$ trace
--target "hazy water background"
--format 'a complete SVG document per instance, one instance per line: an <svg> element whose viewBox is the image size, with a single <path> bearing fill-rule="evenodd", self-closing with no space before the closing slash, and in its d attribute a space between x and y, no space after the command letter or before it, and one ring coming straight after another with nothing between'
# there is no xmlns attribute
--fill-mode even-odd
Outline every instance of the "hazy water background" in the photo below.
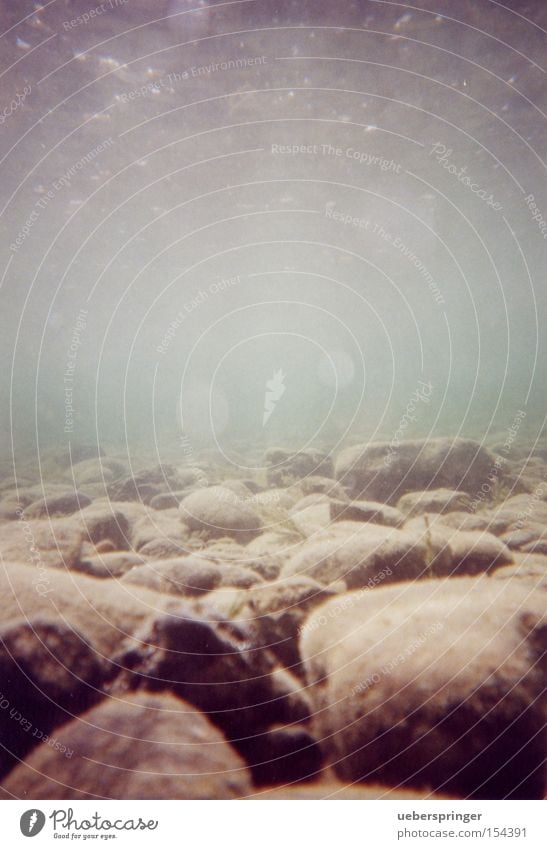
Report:
<svg viewBox="0 0 547 849"><path fill-rule="evenodd" d="M418 388L428 386L427 401L416 401L404 437L466 434L482 440L509 427L519 409L527 413L519 436L533 440L542 429L546 388L544 238L525 199L529 194L547 219L544 185L545 5L540 2L387 2L165 2L4 2L1 11L0 343L3 367L0 383L2 456L24 464L51 450L90 442L160 460L215 447L238 466L255 464L265 446L281 444L296 449L309 443L332 448L341 442L392 437ZM492 201L489 206L442 163L465 171ZM452 152L440 163L432 150L436 143ZM297 153L281 152L280 146L307 146ZM266 393L274 404L264 425ZM101 8L87 23L76 18Z"/></svg>

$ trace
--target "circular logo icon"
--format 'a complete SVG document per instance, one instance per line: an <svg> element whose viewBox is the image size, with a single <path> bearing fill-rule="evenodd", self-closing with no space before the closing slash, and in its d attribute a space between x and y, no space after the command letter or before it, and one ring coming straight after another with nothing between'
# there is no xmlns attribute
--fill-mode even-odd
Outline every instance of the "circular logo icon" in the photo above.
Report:
<svg viewBox="0 0 547 849"><path fill-rule="evenodd" d="M33 837L40 833L45 824L46 817L42 811L37 809L30 809L23 813L20 819L20 827L22 834L28 837Z"/></svg>

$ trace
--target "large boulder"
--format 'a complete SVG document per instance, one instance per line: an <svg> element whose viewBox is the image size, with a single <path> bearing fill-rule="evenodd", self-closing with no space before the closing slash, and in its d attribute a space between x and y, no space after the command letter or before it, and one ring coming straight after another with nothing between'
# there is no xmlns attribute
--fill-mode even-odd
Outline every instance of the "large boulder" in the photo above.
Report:
<svg viewBox="0 0 547 849"><path fill-rule="evenodd" d="M86 642L105 658L111 658L119 653L121 644L146 622L164 609L169 597L138 586L122 586L116 581L108 581L108 591L105 591L105 581L74 572L66 573L57 569L37 569L24 563L10 562L0 567L0 620L5 623L25 617L32 621L38 617L62 616L62 623L79 633Z"/></svg>
<svg viewBox="0 0 547 849"><path fill-rule="evenodd" d="M183 499L179 508L182 521L187 525L190 530L203 532L210 537L232 537L241 542L249 541L257 534L261 526L260 517L246 499L239 496L229 488L218 486L213 486L198 490Z"/></svg>
<svg viewBox="0 0 547 849"><path fill-rule="evenodd" d="M371 593L348 593L342 613L330 616L330 611L341 599L328 602L313 612L302 633L301 650L314 710L316 731L338 774L343 779L432 788L456 796L476 798L541 798L544 792L545 708L544 698L546 625L542 623L546 596L540 589L534 593L528 582L497 581L484 576L480 578L456 578L446 581L433 580L380 588Z"/></svg>
<svg viewBox="0 0 547 849"><path fill-rule="evenodd" d="M138 632L139 645L125 653L119 661L128 670L119 682L121 687L144 688L155 691L168 689L203 710L235 742L276 723L293 722L288 694L280 691L272 674L276 666L275 657L259 644L253 634L252 624L238 623L220 616L204 596L204 601L189 602L181 600L173 601L163 614L156 616L150 625Z"/></svg>
<svg viewBox="0 0 547 849"><path fill-rule="evenodd" d="M483 484L487 484L495 462L494 456L477 442L469 439L435 438L427 440L415 440L401 441L395 449L391 442L380 442L354 446L345 449L339 454L335 466L335 476L350 492L352 497L378 501L396 505L399 499L406 493L431 489L446 488L463 491L472 495L479 493Z"/></svg>
<svg viewBox="0 0 547 849"><path fill-rule="evenodd" d="M130 523L125 513L118 509L113 504L106 502L101 502L88 506L80 512L79 518L83 531L84 538L94 543L99 543L104 540L110 540L118 550L126 550L131 547L130 536Z"/></svg>
<svg viewBox="0 0 547 849"><path fill-rule="evenodd" d="M465 531L452 528L444 523L438 514L427 514L409 520L404 527L407 532L416 534L427 546L443 552L443 557L436 557L432 565L432 576L442 577L468 575L476 575L513 562L512 552L504 542L487 531Z"/></svg>
<svg viewBox="0 0 547 849"><path fill-rule="evenodd" d="M515 495L505 500L490 511L491 523L495 522L497 527L502 531L513 529L518 530L526 526L531 522L547 525L547 504L542 498L542 494L547 491L547 484L545 487L539 488L531 495Z"/></svg>
<svg viewBox="0 0 547 849"><path fill-rule="evenodd" d="M290 558L283 570L283 576L306 575L326 585L341 581L350 589L377 585L387 582L413 579L426 575L434 555L429 555L427 544L415 534L373 523L349 522L340 522L300 546L299 550Z"/></svg>
<svg viewBox="0 0 547 849"><path fill-rule="evenodd" d="M59 729L59 736L72 754L68 757L45 747L32 752L27 762L16 767L6 780L0 793L4 798L35 799L84 799L92 801L99 799L231 799L248 795L252 788L250 775L241 758L206 717L190 705L171 695L134 694L125 698L109 698Z"/></svg>
<svg viewBox="0 0 547 849"><path fill-rule="evenodd" d="M0 554L3 560L33 563L38 569L50 567L65 568L70 569L79 561L82 544L82 531L77 519L74 517L58 519L21 519L2 525L0 537Z"/></svg>
<svg viewBox="0 0 547 849"><path fill-rule="evenodd" d="M180 522L177 510L165 510L161 511L149 510L146 514L137 520L132 527L131 541L134 549L140 551L146 546L155 543L156 551L161 552L160 543L163 539L163 545L171 547L171 553L166 556L172 557L185 547L186 536L184 527ZM173 550L176 547L178 551Z"/></svg>
<svg viewBox="0 0 547 849"><path fill-rule="evenodd" d="M78 491L70 491L52 495L48 495L30 504L24 511L23 515L25 519L37 519L49 517L49 518L66 515L70 515L89 506L92 502L91 498L86 494Z"/></svg>
<svg viewBox="0 0 547 849"><path fill-rule="evenodd" d="M310 611L333 595L332 591L316 581L306 576L298 575L259 586L249 592L245 601L246 607L257 631L259 642L275 654L283 665L297 674L301 674L299 648L298 642L301 629Z"/></svg>
<svg viewBox="0 0 547 849"><path fill-rule="evenodd" d="M221 571L214 563L196 555L158 561L137 566L126 573L122 579L122 583L142 585L159 592L175 595L188 596L196 596L207 592L219 586L222 578Z"/></svg>
<svg viewBox="0 0 547 849"><path fill-rule="evenodd" d="M2 625L0 629L0 777L5 773L34 746L51 741L51 730L84 711L100 697L99 688L108 675L109 667L77 632L52 616L47 618L19 619Z"/></svg>
<svg viewBox="0 0 547 849"><path fill-rule="evenodd" d="M395 527L399 527L403 525L405 521L405 515L398 509L379 502L362 501L330 500L330 517L331 521L351 521L370 522Z"/></svg>
<svg viewBox="0 0 547 849"><path fill-rule="evenodd" d="M85 554L75 568L78 571L93 577L109 579L120 577L135 567L146 563L145 559L138 554L128 551L109 551L104 553L99 553Z"/></svg>
<svg viewBox="0 0 547 849"><path fill-rule="evenodd" d="M333 463L329 456L315 449L310 448L293 454L281 448L269 448L265 453L263 462L265 467L268 486L273 487L283 487L300 482L305 478L318 476L326 478L333 478Z"/></svg>
<svg viewBox="0 0 547 849"><path fill-rule="evenodd" d="M469 507L469 497L465 492L444 488L427 490L423 492L410 492L405 495L399 500L398 507L401 512L409 516L417 515L429 512L441 514L456 511L461 511L465 512Z"/></svg>
<svg viewBox="0 0 547 849"><path fill-rule="evenodd" d="M319 493L306 496L294 505L284 517L282 513L279 517L279 526L283 527L288 522L290 527L304 538L309 538L330 525L330 504L328 496ZM270 528L276 529L275 523L270 523Z"/></svg>

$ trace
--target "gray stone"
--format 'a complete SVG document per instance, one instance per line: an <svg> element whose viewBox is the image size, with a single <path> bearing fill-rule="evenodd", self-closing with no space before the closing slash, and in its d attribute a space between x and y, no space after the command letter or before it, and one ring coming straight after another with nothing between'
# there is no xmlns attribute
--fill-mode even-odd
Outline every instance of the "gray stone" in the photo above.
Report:
<svg viewBox="0 0 547 849"><path fill-rule="evenodd" d="M432 565L432 575L443 577L459 575L475 575L513 562L513 556L509 548L499 539L486 531L463 531L450 528L444 524L436 514L429 514L409 520L405 525L407 532L416 534L425 544L443 552L443 558L436 557Z"/></svg>
<svg viewBox="0 0 547 849"><path fill-rule="evenodd" d="M322 493L332 498L345 500L347 496L344 488L331 477L325 477L318 475L310 475L299 481L299 485L304 495L308 495L314 493Z"/></svg>
<svg viewBox="0 0 547 849"><path fill-rule="evenodd" d="M136 521L132 528L131 541L135 550L140 551L146 546L153 542L158 546L157 540L164 540L164 546L168 544L179 546L184 549L187 539L187 535L178 517L178 511L165 510L160 511L150 510L144 516ZM152 552L148 555L152 557Z"/></svg>
<svg viewBox="0 0 547 849"><path fill-rule="evenodd" d="M158 537L150 540L139 548L139 554L147 560L155 561L160 560L171 559L184 556L190 553L190 546L186 541L184 542L179 538L178 542L168 538L162 537Z"/></svg>

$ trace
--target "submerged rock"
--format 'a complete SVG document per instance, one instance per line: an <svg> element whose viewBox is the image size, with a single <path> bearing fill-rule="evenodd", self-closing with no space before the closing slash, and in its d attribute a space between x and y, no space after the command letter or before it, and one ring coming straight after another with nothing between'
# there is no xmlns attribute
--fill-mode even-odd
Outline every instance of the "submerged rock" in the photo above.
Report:
<svg viewBox="0 0 547 849"><path fill-rule="evenodd" d="M275 725L258 735L250 741L242 741L239 748L244 751L249 747L249 753L247 758L255 786L274 786L280 784L313 780L320 773L323 757L320 747L309 729L304 726L293 724L289 726Z"/></svg>
<svg viewBox="0 0 547 849"><path fill-rule="evenodd" d="M363 501L341 501L331 500L330 505L330 517L332 521L345 521L368 522L395 527L401 527L405 521L405 515L398 509L379 502Z"/></svg>
<svg viewBox="0 0 547 849"><path fill-rule="evenodd" d="M405 530L418 535L425 544L443 552L443 558L436 557L431 568L431 576L443 577L479 574L513 562L513 555L503 541L487 531L465 531L453 529L443 523L437 514L429 514L409 520L405 525Z"/></svg>
<svg viewBox="0 0 547 849"><path fill-rule="evenodd" d="M79 515L84 537L94 543L99 543L104 540L109 540L115 545L116 549L125 550L131 547L130 540L130 522L123 511L108 503L101 502L93 504L82 511Z"/></svg>
<svg viewBox="0 0 547 849"><path fill-rule="evenodd" d="M135 631L165 608L168 597L137 586L123 588L118 581L109 581L107 592L105 581L74 572L66 573L58 569L37 568L23 563L5 563L0 573L0 618L6 623L24 616L30 620L43 617L62 616L63 625L74 630L103 657L110 658L119 653L120 647Z"/></svg>
<svg viewBox="0 0 547 849"><path fill-rule="evenodd" d="M190 604L181 600L168 606L165 612L139 633L139 646L131 649L119 661L130 670L124 677L128 681L122 685L156 691L168 689L203 710L235 743L274 723L292 721L291 708L293 704L287 692L280 692L279 683L272 674L276 665L274 655L257 645L252 629L220 617L205 596L203 601Z"/></svg>
<svg viewBox="0 0 547 849"><path fill-rule="evenodd" d="M329 456L315 449L308 449L294 454L279 448L270 448L265 453L263 462L266 468L266 478L269 487L285 487L298 482L305 478L320 476L324 478L333 478L333 463Z"/></svg>
<svg viewBox="0 0 547 849"><path fill-rule="evenodd" d="M275 654L283 665L297 674L301 674L301 660L299 652L299 638L302 627L310 611L319 605L335 593L308 576L298 575L293 577L283 578L268 585L261 585L249 593L245 601L257 632L259 642Z"/></svg>
<svg viewBox="0 0 547 849"><path fill-rule="evenodd" d="M128 572L136 566L141 565L145 562L143 557L133 552L119 551L111 551L83 557L75 568L79 571L90 576L100 578L117 578L122 576Z"/></svg>
<svg viewBox="0 0 547 849"><path fill-rule="evenodd" d="M134 694L130 697L108 699L59 729L59 735L72 754L69 759L44 747L32 752L27 762L16 767L8 777L0 794L7 798L34 799L231 799L249 795L252 787L250 775L241 758L206 717L192 706L171 695Z"/></svg>
<svg viewBox="0 0 547 849"><path fill-rule="evenodd" d="M32 563L37 567L50 567L72 569L79 559L82 545L82 530L76 517L57 519L21 519L2 526L0 538L0 554L5 561L16 561Z"/></svg>
<svg viewBox="0 0 547 849"><path fill-rule="evenodd" d="M222 537L229 536L239 541L248 541L260 531L261 521L259 515L247 501L239 496L230 489L220 486L214 486L198 490L183 499L179 507L181 519L191 531L204 531L209 537Z"/></svg>
<svg viewBox="0 0 547 849"><path fill-rule="evenodd" d="M531 593L529 585L481 578L423 582L380 588L369 594L348 593L345 615L328 615L340 599L328 602L313 613L302 632L301 649L314 710L316 732L338 775L343 779L430 788L465 798L543 798L545 743L544 735L545 625L540 624L546 602L544 592Z"/></svg>
<svg viewBox="0 0 547 849"><path fill-rule="evenodd" d="M347 487L354 498L367 499L394 504L406 493L446 487L452 489L476 495L491 472L495 459L489 452L475 441L469 439L433 438L435 439L402 441L394 448L390 442L380 442L354 446L343 450L338 456L335 467L336 478Z"/></svg>
<svg viewBox="0 0 547 849"><path fill-rule="evenodd" d="M349 522L338 522L326 531L303 544L283 569L283 576L304 574L326 585L343 580L348 588L375 586L387 582L414 579L426 574L431 565L432 555L430 556L426 543L415 534L373 523Z"/></svg>
<svg viewBox="0 0 547 849"><path fill-rule="evenodd" d="M131 539L132 545L139 553L146 545L150 556L152 556L151 544L155 544L156 550L154 556L158 556L158 552L162 552L161 557L169 551L173 552L169 556L178 553L173 546L180 546L184 551L187 538L184 527L180 523L177 511L166 510L160 511L150 510L136 521L132 529Z"/></svg>
<svg viewBox="0 0 547 849"><path fill-rule="evenodd" d="M156 561L176 558L184 556L190 553L190 547L188 541L183 541L179 536L179 541L174 540L163 536L159 536L151 539L143 545L139 547L139 554L147 560Z"/></svg>
<svg viewBox="0 0 547 849"><path fill-rule="evenodd" d="M464 511L469 508L470 502L469 496L465 492L444 488L427 490L423 492L409 492L400 499L397 506L401 512L410 516L426 513L436 513L440 514L455 511Z"/></svg>
<svg viewBox="0 0 547 849"><path fill-rule="evenodd" d="M0 741L0 776L5 775L14 764L35 746L47 744L53 729L85 710L100 698L99 688L106 677L109 668L78 633L50 616L38 618L16 620L2 626L0 630ZM66 744L60 743L55 748L63 754L66 750Z"/></svg>
<svg viewBox="0 0 547 849"><path fill-rule="evenodd" d="M299 485L304 495L316 493L322 493L332 498L345 500L347 497L344 488L331 477L325 477L318 475L310 475L299 481Z"/></svg>
<svg viewBox="0 0 547 849"><path fill-rule="evenodd" d="M14 520L20 518L25 508L35 500L33 495L20 491L6 495L0 500L0 520Z"/></svg>
<svg viewBox="0 0 547 849"><path fill-rule="evenodd" d="M122 579L122 583L142 585L159 592L176 595L191 596L201 595L217 587L221 581L221 570L210 561L194 555L190 556L164 560L134 567Z"/></svg>

